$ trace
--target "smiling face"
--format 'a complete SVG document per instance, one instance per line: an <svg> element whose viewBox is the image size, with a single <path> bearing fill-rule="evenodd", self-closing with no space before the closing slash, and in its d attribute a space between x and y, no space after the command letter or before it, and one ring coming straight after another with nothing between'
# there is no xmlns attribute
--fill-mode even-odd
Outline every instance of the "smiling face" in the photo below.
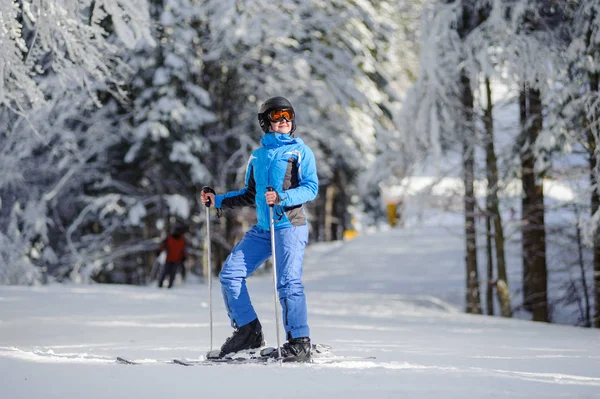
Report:
<svg viewBox="0 0 600 399"><path fill-rule="evenodd" d="M290 132L292 128L292 122L288 121L285 119L281 119L280 121L274 122L270 122L271 129L270 130L274 132L285 134L291 133Z"/></svg>
<svg viewBox="0 0 600 399"><path fill-rule="evenodd" d="M293 122L295 115L293 109L289 108L276 108L268 111L267 117L270 123L270 131L285 134L289 134L293 128Z"/></svg>

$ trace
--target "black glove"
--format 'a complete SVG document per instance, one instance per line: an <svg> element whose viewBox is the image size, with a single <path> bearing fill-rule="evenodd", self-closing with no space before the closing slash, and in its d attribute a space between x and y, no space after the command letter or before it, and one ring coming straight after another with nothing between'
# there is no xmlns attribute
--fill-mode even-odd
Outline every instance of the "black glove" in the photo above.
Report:
<svg viewBox="0 0 600 399"><path fill-rule="evenodd" d="M212 188L208 186L205 186L201 189L206 193L211 193L216 195L216 193L213 188Z"/></svg>

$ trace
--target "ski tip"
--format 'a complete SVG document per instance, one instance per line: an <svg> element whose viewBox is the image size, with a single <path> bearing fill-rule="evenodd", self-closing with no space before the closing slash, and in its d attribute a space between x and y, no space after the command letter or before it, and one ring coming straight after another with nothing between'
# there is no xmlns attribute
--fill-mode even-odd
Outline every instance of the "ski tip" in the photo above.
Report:
<svg viewBox="0 0 600 399"><path fill-rule="evenodd" d="M130 365L136 365L139 364L135 362L121 357L117 357L116 359L118 363Z"/></svg>
<svg viewBox="0 0 600 399"><path fill-rule="evenodd" d="M183 366L191 366L194 365L189 362L178 359L174 359L173 358L172 363L177 364Z"/></svg>

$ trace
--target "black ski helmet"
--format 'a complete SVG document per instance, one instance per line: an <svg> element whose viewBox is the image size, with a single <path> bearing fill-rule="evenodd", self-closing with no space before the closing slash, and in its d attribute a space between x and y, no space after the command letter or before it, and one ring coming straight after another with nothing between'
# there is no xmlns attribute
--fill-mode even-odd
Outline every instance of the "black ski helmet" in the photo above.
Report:
<svg viewBox="0 0 600 399"><path fill-rule="evenodd" d="M275 109L291 109L295 113L292 104L285 98L280 96L270 98L261 104L259 111L258 118L259 124L261 128L265 133L269 131L270 126L270 122L267 115L269 112ZM289 134L291 134L296 130L296 126L295 116L292 122L292 127Z"/></svg>

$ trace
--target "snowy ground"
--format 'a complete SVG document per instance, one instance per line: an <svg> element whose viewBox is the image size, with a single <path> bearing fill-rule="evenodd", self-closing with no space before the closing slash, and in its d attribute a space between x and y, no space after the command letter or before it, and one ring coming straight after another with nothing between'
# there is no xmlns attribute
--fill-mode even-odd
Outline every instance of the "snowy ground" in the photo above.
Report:
<svg viewBox="0 0 600 399"><path fill-rule="evenodd" d="M209 348L207 285L191 282L169 289L112 285L24 287L0 287L0 397L6 399L29 398L272 398L480 398L600 398L600 330L462 314L461 310L464 300L463 239L444 228L427 226L400 228L364 236L345 243L311 246L306 258L305 277L313 342L331 344L339 355L376 356L375 360L325 365L223 365L189 368L150 361L177 357L200 358ZM271 277L268 273L251 277L249 287L269 344L276 343ZM215 280L214 289L215 347L231 333ZM132 366L115 363L116 355L146 361L146 365Z"/></svg>

